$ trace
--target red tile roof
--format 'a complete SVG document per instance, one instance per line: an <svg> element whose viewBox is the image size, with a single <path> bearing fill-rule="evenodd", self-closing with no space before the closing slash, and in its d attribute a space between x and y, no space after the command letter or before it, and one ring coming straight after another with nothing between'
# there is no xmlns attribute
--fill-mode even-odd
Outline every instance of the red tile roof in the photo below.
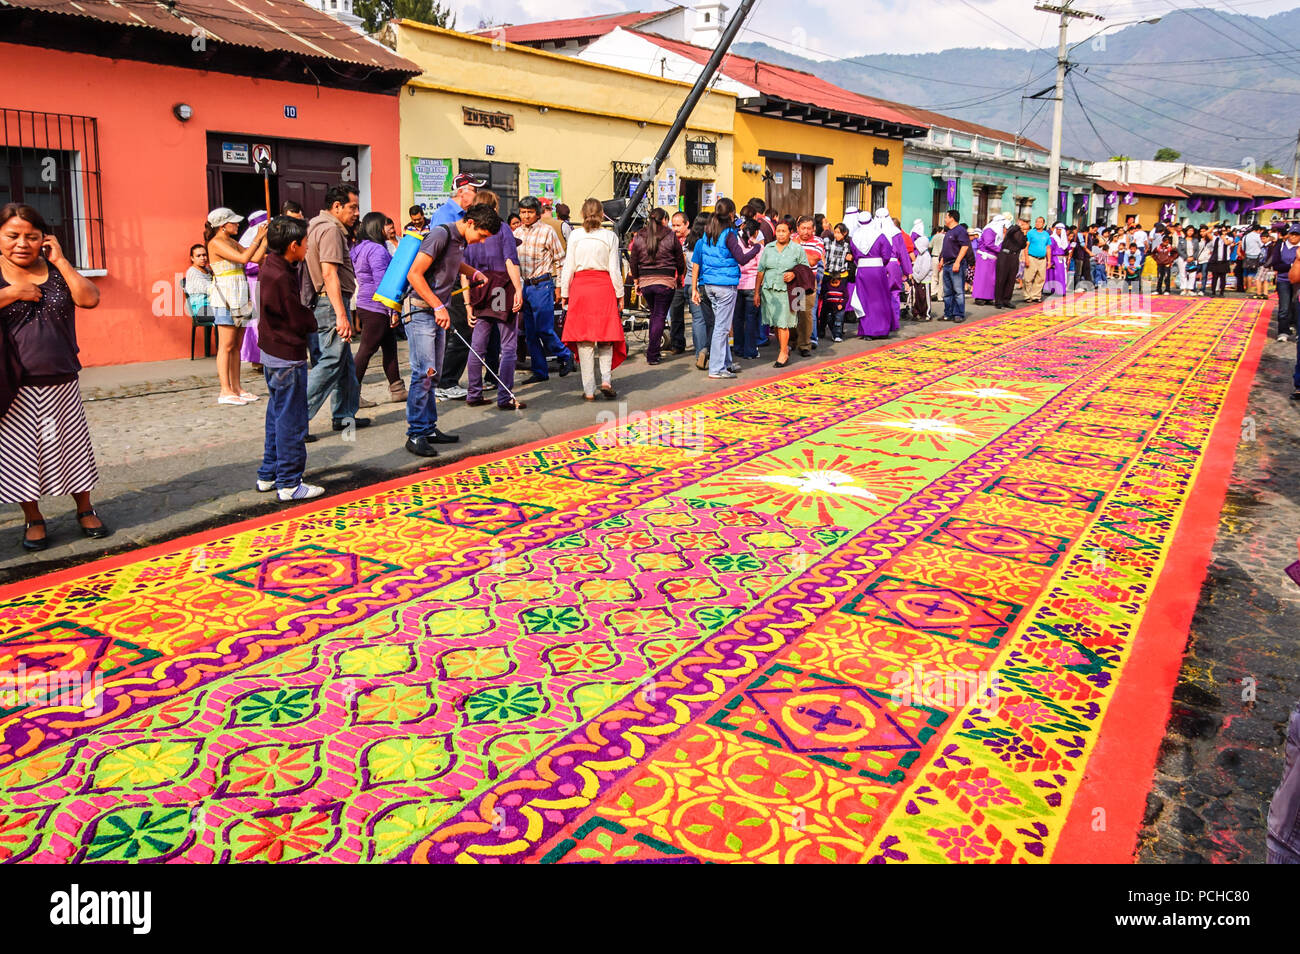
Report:
<svg viewBox="0 0 1300 954"><path fill-rule="evenodd" d="M808 73L728 53L719 70L730 78L774 98L910 127L922 127L929 125L910 113L876 99L848 91ZM704 65L714 51L710 49L644 32L631 30L635 34L669 51Z"/></svg>
<svg viewBox="0 0 1300 954"><path fill-rule="evenodd" d="M198 27L216 42L266 51L341 62L414 75L421 72L419 67L326 13L297 0L176 0L172 4L95 0L0 0L2 6L187 37ZM124 55L106 49L103 55Z"/></svg>
<svg viewBox="0 0 1300 954"><path fill-rule="evenodd" d="M1290 195L1289 190L1262 181L1254 176L1229 170L1212 167L1208 170L1214 176L1232 184L1243 192L1255 197L1281 198Z"/></svg>
<svg viewBox="0 0 1300 954"><path fill-rule="evenodd" d="M1130 192L1139 195L1180 199L1185 197L1185 193L1176 188L1132 183L1122 183L1112 180L1100 180L1095 184L1105 191L1124 193Z"/></svg>
<svg viewBox="0 0 1300 954"><path fill-rule="evenodd" d="M488 28L476 32L480 35L500 36L506 42L524 44L538 42L593 38L603 36L618 27L629 28L657 19L673 11L668 11L618 13Z"/></svg>
<svg viewBox="0 0 1300 954"><path fill-rule="evenodd" d="M1186 195L1212 196L1218 198L1241 199L1250 199L1255 198L1250 193L1237 189L1205 186L1199 185L1179 185L1179 190Z"/></svg>
<svg viewBox="0 0 1300 954"><path fill-rule="evenodd" d="M1017 142L1027 149L1044 152L1050 151L1047 147L1023 137L1018 138L1015 134L962 120L942 114L901 103L889 103L882 101L907 114L914 116L920 125L948 128L974 136L1013 144Z"/></svg>

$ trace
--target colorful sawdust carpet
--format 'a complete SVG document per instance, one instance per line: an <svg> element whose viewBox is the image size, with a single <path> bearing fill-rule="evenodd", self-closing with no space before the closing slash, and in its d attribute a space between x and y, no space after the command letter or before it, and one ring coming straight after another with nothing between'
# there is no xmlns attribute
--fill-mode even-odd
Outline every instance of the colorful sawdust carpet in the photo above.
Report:
<svg viewBox="0 0 1300 954"><path fill-rule="evenodd" d="M0 673L10 681L0 714L0 859L39 861L866 861L1027 861L1125 857L1130 850L1258 349L1261 308L1252 302L1155 299L1145 312L1086 302L1073 314L1027 309L814 368L650 417L604 422L598 429L40 580L0 592ZM83 698L50 676L102 678L102 690Z"/></svg>

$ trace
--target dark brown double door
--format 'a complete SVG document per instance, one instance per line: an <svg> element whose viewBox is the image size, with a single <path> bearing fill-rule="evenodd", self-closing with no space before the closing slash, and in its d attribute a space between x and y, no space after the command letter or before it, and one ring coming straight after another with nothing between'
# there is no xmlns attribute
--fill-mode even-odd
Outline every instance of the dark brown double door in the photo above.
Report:
<svg viewBox="0 0 1300 954"><path fill-rule="evenodd" d="M806 162L797 162L783 159L767 158L766 167L771 176L767 178L765 199L769 209L775 208L782 216L789 214L795 216L814 215L815 195L815 178L816 166Z"/></svg>
<svg viewBox="0 0 1300 954"><path fill-rule="evenodd" d="M271 212L277 212L284 201L293 200L300 204L309 220L322 209L326 192L342 182L357 183L359 174L358 149L353 146L311 141L276 139L256 135L208 133L207 141L207 178L209 208L227 207L246 217L250 212L267 207L263 178L252 163L251 149L255 143L270 145L276 170L269 178ZM382 210L397 220L399 210ZM247 156L247 162L237 161L242 154Z"/></svg>

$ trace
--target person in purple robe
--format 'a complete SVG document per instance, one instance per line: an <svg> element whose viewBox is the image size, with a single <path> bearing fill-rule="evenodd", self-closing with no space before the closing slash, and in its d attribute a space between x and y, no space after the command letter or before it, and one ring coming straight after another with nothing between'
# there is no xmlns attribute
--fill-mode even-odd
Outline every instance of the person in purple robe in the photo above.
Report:
<svg viewBox="0 0 1300 954"><path fill-rule="evenodd" d="M1067 230L1063 222L1058 221L1052 227L1051 238L1048 245L1048 261L1044 290L1044 294L1064 294L1067 287L1068 274L1067 272L1071 251Z"/></svg>
<svg viewBox="0 0 1300 954"><path fill-rule="evenodd" d="M996 279L997 259L1001 246L1002 237L1009 223L1009 216L1000 213L992 218L973 245L975 265L972 294L976 304L991 304L996 296Z"/></svg>
<svg viewBox="0 0 1300 954"><path fill-rule="evenodd" d="M886 208L880 208L870 222L860 223L850 236L850 251L857 263L856 277L850 292L850 307L859 317L858 332L860 338L884 338L900 327L900 297L903 276L912 275L912 264L901 232ZM891 264L896 270L891 274Z"/></svg>

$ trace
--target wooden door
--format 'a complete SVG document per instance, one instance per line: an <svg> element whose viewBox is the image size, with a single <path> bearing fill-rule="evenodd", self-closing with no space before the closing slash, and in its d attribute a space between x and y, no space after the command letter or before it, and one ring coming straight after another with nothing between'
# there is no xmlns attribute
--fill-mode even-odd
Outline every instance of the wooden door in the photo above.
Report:
<svg viewBox="0 0 1300 954"><path fill-rule="evenodd" d="M797 217L801 215L813 215L814 198L815 166L807 163L794 163L788 160L767 159L766 166L773 176L766 182L766 200L769 210L775 207L782 216L788 214ZM797 181L800 188L794 187Z"/></svg>

